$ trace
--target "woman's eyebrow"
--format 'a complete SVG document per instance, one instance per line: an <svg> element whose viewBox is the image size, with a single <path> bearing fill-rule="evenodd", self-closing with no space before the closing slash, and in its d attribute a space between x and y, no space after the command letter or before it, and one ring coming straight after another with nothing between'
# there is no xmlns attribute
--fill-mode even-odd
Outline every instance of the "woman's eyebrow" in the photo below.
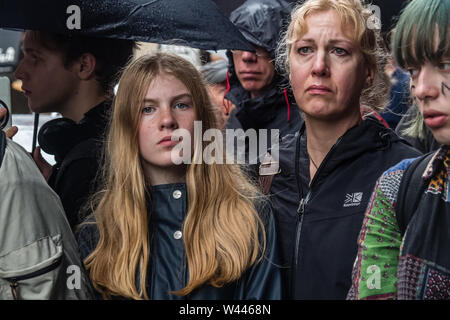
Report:
<svg viewBox="0 0 450 320"><path fill-rule="evenodd" d="M333 45L335 44L344 43L349 45L353 45L353 42L349 40L341 38L336 38L338 39L334 39L328 40L328 43ZM304 39L300 39L295 43L302 42L311 43L315 43L317 42L313 39L308 38Z"/></svg>
<svg viewBox="0 0 450 320"><path fill-rule="evenodd" d="M353 42L349 40L345 39L333 39L328 42L331 44L335 44L344 43L348 45L353 46Z"/></svg>
<svg viewBox="0 0 450 320"><path fill-rule="evenodd" d="M172 97L172 100L175 100L183 98L187 98L191 99L192 98L191 94L187 93L185 93Z"/></svg>
<svg viewBox="0 0 450 320"><path fill-rule="evenodd" d="M315 43L315 41L316 40L307 38L305 39L306 38L302 38L296 41L298 44L298 42L302 42Z"/></svg>
<svg viewBox="0 0 450 320"><path fill-rule="evenodd" d="M183 98L187 98L191 99L192 98L191 94L187 93L183 93L178 95L177 95L170 98L171 101L176 100ZM143 102L145 103L147 102L154 103L158 101L158 99L146 98L144 98Z"/></svg>

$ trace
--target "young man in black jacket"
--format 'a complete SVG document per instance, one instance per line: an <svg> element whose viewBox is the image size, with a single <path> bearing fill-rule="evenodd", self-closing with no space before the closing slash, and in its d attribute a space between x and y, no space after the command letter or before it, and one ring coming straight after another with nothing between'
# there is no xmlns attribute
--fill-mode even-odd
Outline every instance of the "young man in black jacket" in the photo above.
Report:
<svg viewBox="0 0 450 320"><path fill-rule="evenodd" d="M103 137L107 125L114 85L120 69L123 68L132 55L134 46L134 41L110 39L97 39L79 36L67 36L35 31L26 31L23 46L24 57L17 68L16 77L22 81L22 88L28 99L28 104L31 110L36 113L59 112L63 117L50 121L43 125L38 136L40 146L46 152L55 156L56 164L52 167L42 158L39 146L34 152L33 157L40 170L50 185L60 197L70 224L73 229L83 219L78 213L89 197L98 168Z"/></svg>

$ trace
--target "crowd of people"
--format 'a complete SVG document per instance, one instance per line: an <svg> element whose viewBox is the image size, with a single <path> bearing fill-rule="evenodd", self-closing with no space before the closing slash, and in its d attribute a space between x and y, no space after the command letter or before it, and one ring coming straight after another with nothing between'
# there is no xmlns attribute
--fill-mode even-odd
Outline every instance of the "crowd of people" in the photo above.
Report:
<svg viewBox="0 0 450 320"><path fill-rule="evenodd" d="M450 226L448 198L450 151L450 0L413 0L405 6L389 36L384 36L369 22L373 15L363 0L305 0L293 6L282 0L248 0L232 12L230 19L253 47L254 51L227 50L228 61L219 59L198 68L179 56L162 52L133 58L133 40L97 39L27 30L23 44L24 57L15 71L32 112L59 112L63 117L48 122L38 131L39 146L31 156L11 140L16 128L0 134L0 231L0 299L216 299L237 300L334 299L450 299ZM236 131L256 131L257 140L242 139L248 164L205 161L206 151L215 150L215 156L226 154L222 139L196 139L199 122L202 137L212 130L226 132L225 137ZM40 149L55 156L56 164L51 167L40 155ZM175 163L174 153L181 157L188 150L193 150L187 162ZM250 162L254 143L257 151L257 166Z"/></svg>

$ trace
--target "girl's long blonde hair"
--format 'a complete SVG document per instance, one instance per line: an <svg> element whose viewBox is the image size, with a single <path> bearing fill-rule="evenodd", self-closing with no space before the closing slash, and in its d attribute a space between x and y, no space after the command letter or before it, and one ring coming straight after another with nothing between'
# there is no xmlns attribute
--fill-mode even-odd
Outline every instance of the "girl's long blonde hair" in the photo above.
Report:
<svg viewBox="0 0 450 320"><path fill-rule="evenodd" d="M146 199L150 187L146 183L140 160L138 141L138 132L143 99L151 82L161 73L173 75L187 87L192 96L197 120L201 120L203 131L216 126L215 116L201 76L192 64L176 55L160 54L141 57L129 64L122 75L114 105L110 128L106 145L102 190L97 193L92 203L93 213L99 232L99 240L96 248L84 261L94 286L106 298L116 295L137 299L149 299L146 290L147 272L150 250L148 235L149 216ZM260 196L256 187L247 178L239 166L235 165L198 163L194 160L187 168L186 178L188 201L188 210L183 229L184 241L189 271L189 281L185 288L174 288L174 294L186 295L202 285L207 284L217 287L240 278L244 271L262 258L265 247L265 235L262 221L256 209L256 203ZM194 144L194 158L199 157L207 143ZM135 279L138 271L139 280Z"/></svg>

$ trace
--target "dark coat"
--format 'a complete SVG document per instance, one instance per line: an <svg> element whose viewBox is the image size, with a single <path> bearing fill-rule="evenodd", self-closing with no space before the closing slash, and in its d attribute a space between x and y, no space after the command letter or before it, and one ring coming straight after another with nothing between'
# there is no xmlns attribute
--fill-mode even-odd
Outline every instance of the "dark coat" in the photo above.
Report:
<svg viewBox="0 0 450 320"><path fill-rule="evenodd" d="M369 117L358 125L350 129L340 138L327 154L310 185L309 166L309 158L306 147L306 133L304 125L299 133L284 137L279 150L281 171L273 180L271 188L271 197L276 219L283 266L287 267L285 275L289 285L287 297L297 299L345 299L351 284L352 266L357 253L357 238L360 231L365 210L376 181L383 172L404 158L415 157L421 154L398 137L392 130L386 128L377 121Z"/></svg>
<svg viewBox="0 0 450 320"><path fill-rule="evenodd" d="M100 159L111 107L111 101L106 101L93 108L85 114L84 118L78 123L66 118L61 118L52 120L44 124L40 130L38 137L41 148L46 152L55 156L56 163L53 167L53 171L48 183L60 197L70 225L72 229L82 221L83 217L80 210L83 207L91 193L95 190L95 179L100 167Z"/></svg>
<svg viewBox="0 0 450 320"><path fill-rule="evenodd" d="M247 270L241 278L220 288L216 288L210 285L204 285L187 296L177 296L169 293L186 287L189 277L189 273L186 267L187 262L183 239L181 233L183 224L187 211L186 184L169 184L152 187L151 197L153 205L152 213L149 220L150 246L150 252L147 277L147 292L151 300L174 300L178 299L197 300L223 300L234 299L238 300L259 299L268 299L272 300L281 299L281 274L278 266L279 264L274 221L271 209L268 204L262 206L259 212L266 228L266 250L261 262L257 263ZM86 258L95 248L99 237L97 227L93 224L82 226L78 238L82 259Z"/></svg>

